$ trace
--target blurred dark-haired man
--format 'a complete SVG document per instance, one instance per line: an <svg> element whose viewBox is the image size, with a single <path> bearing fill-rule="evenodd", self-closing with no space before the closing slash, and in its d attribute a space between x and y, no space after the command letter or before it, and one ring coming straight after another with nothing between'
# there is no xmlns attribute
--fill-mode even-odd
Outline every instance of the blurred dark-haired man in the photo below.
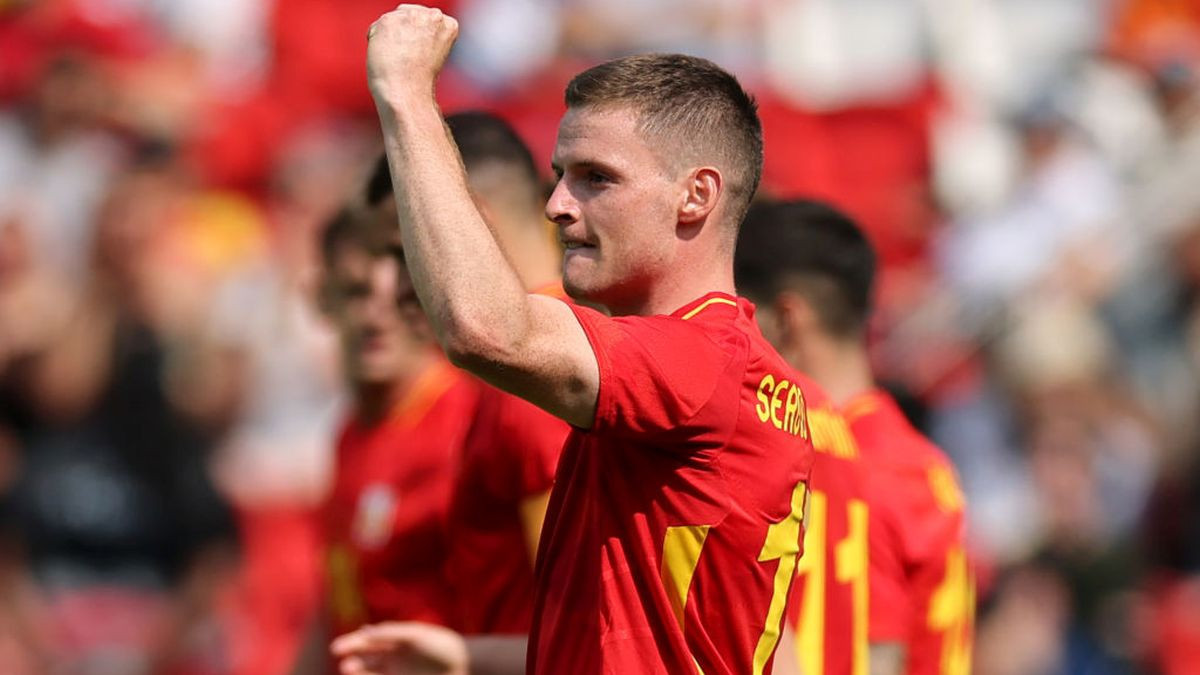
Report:
<svg viewBox="0 0 1200 675"><path fill-rule="evenodd" d="M823 203L802 200L755 205L743 225L734 264L739 290L758 303L764 332L791 364L814 379L829 393L851 435L845 452L824 452L815 414L809 416L819 457L814 467L809 528L789 623L795 627L795 650L787 649L779 665L796 663L803 674L895 674L964 675L970 672L973 591L964 551L963 498L953 469L945 455L910 425L894 400L874 383L865 341L876 271L875 253L866 237L850 218Z"/></svg>
<svg viewBox="0 0 1200 675"><path fill-rule="evenodd" d="M566 423L526 401L488 385L483 387L475 418L468 433L450 511L449 524L451 547L449 565L459 604L457 627L466 635L519 635L515 658L524 659L524 638L529 632L533 611L534 559L558 457L569 429ZM472 111L448 115L445 122L462 156L472 197L527 291L563 298L558 266L561 254L543 215L540 180L528 147L508 124L491 113ZM396 217L388 162L382 157L368 183L368 205L391 226Z"/></svg>
<svg viewBox="0 0 1200 675"><path fill-rule="evenodd" d="M321 242L324 274L320 304L338 330L345 374L352 394L352 408L341 429L336 445L333 484L320 514L325 550L327 592L323 630L314 635L296 670L316 672L328 638L382 620L410 620L453 626L456 609L446 567L451 545L445 527L459 459L479 393L474 380L448 363L439 351L417 302L390 228L381 227L376 219L347 211L335 216L324 229Z"/></svg>
<svg viewBox="0 0 1200 675"><path fill-rule="evenodd" d="M679 55L645 55L611 61L579 74L569 86L553 162L558 182L546 208L564 244L563 279L568 295L605 307L612 315L527 292L469 196L456 149L446 136L431 91L457 33L457 22L436 10L404 4L372 25L368 38L368 80L380 114L399 212L400 233L418 294L447 353L458 365L573 424L559 464L538 554L536 595L527 666L531 673L769 673L798 556L812 455L803 388L755 327L752 304L733 295L732 255L737 229L759 181L762 164L761 126L752 100L734 77L706 60ZM391 630L400 626L370 627L334 644L346 673L391 672L414 644ZM465 672L470 653L437 660L443 672Z"/></svg>
<svg viewBox="0 0 1200 675"><path fill-rule="evenodd" d="M479 659L500 670L522 671L533 611L535 556L559 454L569 429L568 424L526 401L484 384L460 459L447 522L449 543L448 568L456 602L455 631L434 624L410 621L407 628L422 642L443 640L462 646L464 634L472 639ZM473 111L448 115L445 122L462 156L471 195L528 292L564 298L558 272L560 252L543 215L540 180L530 152L516 132L502 119L485 112ZM391 232L397 214L386 156L377 163L367 185L366 199L373 216Z"/></svg>

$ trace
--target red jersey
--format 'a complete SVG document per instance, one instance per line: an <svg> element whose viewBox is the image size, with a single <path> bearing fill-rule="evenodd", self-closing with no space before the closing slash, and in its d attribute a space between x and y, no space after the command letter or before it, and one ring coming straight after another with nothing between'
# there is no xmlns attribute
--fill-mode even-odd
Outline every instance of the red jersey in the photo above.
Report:
<svg viewBox="0 0 1200 675"><path fill-rule="evenodd" d="M789 619L795 635L795 658L802 672L811 675L865 675L868 671L868 523L873 521L867 505L867 490L859 448L845 420L822 391L814 386L809 388L809 423L811 439L816 452L810 485L810 503L804 545L804 555L797 568L798 575L789 609Z"/></svg>
<svg viewBox="0 0 1200 675"><path fill-rule="evenodd" d="M800 551L808 479L812 461L803 391L791 370L758 331L751 302L720 293L709 293L668 316L610 318L585 307L572 307L596 355L600 377L596 416L591 430L573 429L562 452L538 555L535 615L529 650L529 673L769 673Z"/></svg>
<svg viewBox="0 0 1200 675"><path fill-rule="evenodd" d="M525 500L543 495L552 487L558 459L570 425L522 399L485 385L465 444L462 464L453 495L450 517L451 546L450 569L460 606L458 614L459 628L465 634L528 634L532 622L534 590L533 564L521 509ZM560 284L554 284L538 292L562 299L566 297Z"/></svg>
<svg viewBox="0 0 1200 675"><path fill-rule="evenodd" d="M533 617L534 569L521 512L522 503L551 489L559 453L570 428L566 423L520 398L485 386L468 436L450 513L451 550L450 569L460 602L459 629L466 634L528 634Z"/></svg>
<svg viewBox="0 0 1200 675"><path fill-rule="evenodd" d="M445 569L448 550L446 519L457 463L478 396L478 387L470 377L441 359L422 374L385 420L368 427L349 419L337 442L334 488L322 511L327 550L330 626L336 636L367 623L388 620L417 620L452 626L453 604Z"/></svg>
<svg viewBox="0 0 1200 675"><path fill-rule="evenodd" d="M970 672L973 642L974 584L964 547L964 501L954 469L945 455L910 425L889 395L874 390L850 401L842 408L869 466L869 505L872 515L870 533L870 642L904 643L907 674L965 675Z"/></svg>

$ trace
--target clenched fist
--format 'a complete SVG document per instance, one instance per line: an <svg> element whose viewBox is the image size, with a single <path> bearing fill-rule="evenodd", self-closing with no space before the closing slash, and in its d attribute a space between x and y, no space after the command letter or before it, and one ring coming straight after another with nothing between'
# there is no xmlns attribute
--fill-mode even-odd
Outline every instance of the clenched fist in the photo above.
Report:
<svg viewBox="0 0 1200 675"><path fill-rule="evenodd" d="M432 92L435 81L459 32L457 21L439 10L419 5L402 4L372 24L368 32L367 69L369 87L377 102L397 103L412 95L429 96Z"/></svg>

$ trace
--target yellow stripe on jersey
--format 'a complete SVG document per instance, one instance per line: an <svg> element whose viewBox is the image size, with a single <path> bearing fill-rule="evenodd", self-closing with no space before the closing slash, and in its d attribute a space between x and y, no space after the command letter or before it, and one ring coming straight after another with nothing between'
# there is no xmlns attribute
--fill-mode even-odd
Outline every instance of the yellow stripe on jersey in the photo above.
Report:
<svg viewBox="0 0 1200 675"><path fill-rule="evenodd" d="M725 304L737 307L737 303L731 299L716 297L718 298L711 298L682 316L682 320L688 320L692 318L708 307L714 304Z"/></svg>
<svg viewBox="0 0 1200 675"><path fill-rule="evenodd" d="M843 407L842 413L845 419L849 421L853 421L863 416L876 411L880 406L879 400L874 396L868 395L864 396L860 396L853 399Z"/></svg>
<svg viewBox="0 0 1200 675"><path fill-rule="evenodd" d="M358 625L368 620L359 582L357 562L353 553L345 545L335 544L329 548L326 560L329 588L329 602L331 611L341 625Z"/></svg>
<svg viewBox="0 0 1200 675"><path fill-rule="evenodd" d="M667 528L663 548L660 576L680 628L684 628L684 611L691 582L710 526L676 526Z"/></svg>

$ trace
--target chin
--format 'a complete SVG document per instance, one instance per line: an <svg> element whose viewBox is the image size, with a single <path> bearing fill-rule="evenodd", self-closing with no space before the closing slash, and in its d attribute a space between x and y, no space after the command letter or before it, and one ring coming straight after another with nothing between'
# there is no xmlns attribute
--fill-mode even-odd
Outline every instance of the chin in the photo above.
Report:
<svg viewBox="0 0 1200 675"><path fill-rule="evenodd" d="M360 364L356 370L357 376L357 380L360 384L370 386L377 386L386 385L392 382L398 378L398 369L390 365L376 364L371 364Z"/></svg>
<svg viewBox="0 0 1200 675"><path fill-rule="evenodd" d="M596 280L585 275L577 273L573 274L566 269L562 281L564 292L573 300L586 304L603 304L604 288L602 284L597 284Z"/></svg>

